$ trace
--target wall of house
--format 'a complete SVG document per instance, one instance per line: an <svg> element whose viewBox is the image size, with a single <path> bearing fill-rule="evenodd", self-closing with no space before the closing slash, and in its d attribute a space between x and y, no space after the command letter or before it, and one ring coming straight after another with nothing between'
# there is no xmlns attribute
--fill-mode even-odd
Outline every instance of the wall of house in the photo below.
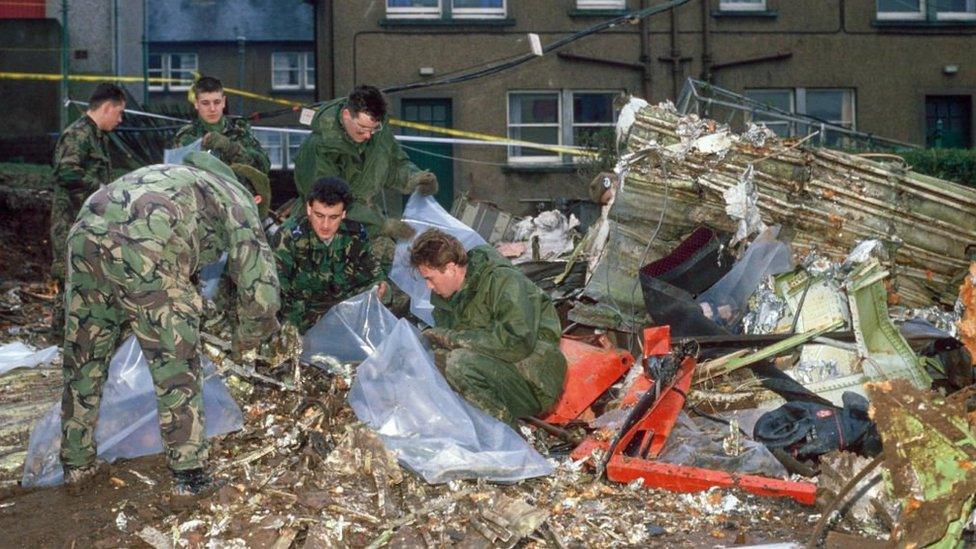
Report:
<svg viewBox="0 0 976 549"><path fill-rule="evenodd" d="M50 19L6 19L0 21L0 72L33 72L56 73L60 70L60 26L58 22ZM0 102L3 106L4 122L0 126L0 137L32 136L59 131L59 82L19 80L6 80L0 83Z"/></svg>
<svg viewBox="0 0 976 549"><path fill-rule="evenodd" d="M718 12L719 0L693 0L675 10L674 27L669 12L650 18L650 61L651 102L672 99L687 77L701 77L708 61L712 83L739 92L755 88L852 88L855 93L855 123L860 131L919 144L925 143L925 95L972 94L976 87L976 67L966 57L976 45L976 25L906 25L891 27L876 24L875 0L822 0L817 3L767 0L767 12L738 18ZM545 45L607 18L580 17L574 0L508 1L508 21L484 25L464 24L448 25L386 20L384 2L334 1L334 58L336 94L343 94L356 84L369 83L381 88L424 80L420 67L434 68L434 78L479 67L529 51L527 32L538 33ZM567 60L551 54L497 75L461 84L390 94L394 116L404 97L446 97L452 100L455 128L501 136L507 133L507 93L513 90L623 90L641 94L640 69ZM455 146L455 181L459 191L469 191L476 198L492 199L513 212L530 210L531 199L550 196L584 197L584 180L570 170L530 170L509 165L504 147ZM638 25L624 25L578 41L559 51L575 55L640 64L640 37ZM666 58L685 58L675 72ZM742 62L781 53L779 60ZM703 21L709 26L707 55L703 38ZM948 65L958 65L958 72L949 76L942 70ZM640 9L640 0L628 0L627 9Z"/></svg>

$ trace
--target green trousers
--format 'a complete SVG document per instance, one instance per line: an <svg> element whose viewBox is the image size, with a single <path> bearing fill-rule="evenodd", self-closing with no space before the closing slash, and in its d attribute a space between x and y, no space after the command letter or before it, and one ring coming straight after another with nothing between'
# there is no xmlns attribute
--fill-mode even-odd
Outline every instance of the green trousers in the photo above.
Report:
<svg viewBox="0 0 976 549"><path fill-rule="evenodd" d="M79 468L92 463L96 455L94 433L103 386L107 376L110 360L126 327L133 331L147 360L155 388L161 435L170 469L181 470L203 467L208 457L209 448L204 431L201 370L198 355L199 326L202 302L188 275L172 273L149 261L142 261L129 245L119 245L107 237L76 225L69 236L67 244L69 264L65 294L64 385L62 400L62 432L61 459L63 464Z"/></svg>

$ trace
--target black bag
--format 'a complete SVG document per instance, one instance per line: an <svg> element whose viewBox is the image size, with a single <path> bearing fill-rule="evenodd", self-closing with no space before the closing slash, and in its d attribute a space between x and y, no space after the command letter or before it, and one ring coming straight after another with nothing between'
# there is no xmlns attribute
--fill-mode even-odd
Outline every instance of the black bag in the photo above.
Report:
<svg viewBox="0 0 976 549"><path fill-rule="evenodd" d="M868 416L868 400L860 394L846 391L842 396L844 407L829 406L808 402L789 402L777 409L763 414L756 423L753 434L755 440L763 443L771 450L782 450L800 460L816 460L820 456L833 450L851 451L863 456L874 456L881 452L881 440L874 423Z"/></svg>

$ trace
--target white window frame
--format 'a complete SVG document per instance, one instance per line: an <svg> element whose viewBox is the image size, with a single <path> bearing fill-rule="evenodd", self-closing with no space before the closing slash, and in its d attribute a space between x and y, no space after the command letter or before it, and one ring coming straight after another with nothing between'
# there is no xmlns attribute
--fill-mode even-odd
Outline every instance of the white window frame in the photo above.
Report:
<svg viewBox="0 0 976 549"><path fill-rule="evenodd" d="M149 91L184 91L189 90L193 83L193 73L199 72L199 58L196 52L156 52L149 55L159 55L161 60L161 67L160 72L156 75L149 75L147 65L147 75L153 77L168 79L174 78L173 75L175 71L172 67L172 60L173 56L192 56L193 66L190 67L175 69L181 72L190 72L189 78L185 79L186 84L181 84L167 81L162 83L150 83L148 87Z"/></svg>
<svg viewBox="0 0 976 549"><path fill-rule="evenodd" d="M752 2L737 0L720 0L719 5L719 10L725 12L735 11L748 12L758 12L767 11L766 0L762 0L759 2Z"/></svg>
<svg viewBox="0 0 976 549"><path fill-rule="evenodd" d="M876 12L878 20L902 20L906 21L911 20L926 20L926 0L919 0L919 9L916 11L881 11L876 1Z"/></svg>
<svg viewBox="0 0 976 549"><path fill-rule="evenodd" d="M388 18L405 19L420 19L439 18L442 13L443 0L438 0L438 5L435 7L390 7L389 2L385 2L386 14Z"/></svg>
<svg viewBox="0 0 976 549"><path fill-rule="evenodd" d="M573 89L569 90L564 90L566 109L567 128L565 132L564 141L573 146L581 146L581 144L575 142L575 134L574 129L587 127L606 128L615 129L618 115L618 111L613 108L613 99L611 99L611 122L607 123L578 123L575 121L574 104L574 99L577 94L596 94L616 96L620 94L622 90L594 89ZM583 157L573 156L572 161L580 161Z"/></svg>
<svg viewBox="0 0 976 549"><path fill-rule="evenodd" d="M937 21L972 21L976 20L976 1L972 0L967 0L967 11L940 11L936 10L935 16Z"/></svg>
<svg viewBox="0 0 976 549"><path fill-rule="evenodd" d="M539 90L527 89L523 90L511 90L506 93L506 119L508 135L511 139L511 128L536 127L556 128L558 141L554 146L562 146L564 137L563 126L563 94L558 90L545 89ZM513 96L526 94L542 94L555 96L557 100L556 111L558 120L554 123L513 123L511 119L511 101ZM513 154L514 147L507 147L508 163L513 164L553 164L561 162L561 154L555 152L545 155L525 156L521 155L517 156ZM532 148L527 146L521 148Z"/></svg>
<svg viewBox="0 0 976 549"><path fill-rule="evenodd" d="M147 61L147 78L166 78L167 55L162 53L150 53L148 57L159 56L160 60L160 69L150 69ZM166 82L153 83L150 79L148 86L148 91L164 91L166 88Z"/></svg>
<svg viewBox="0 0 976 549"><path fill-rule="evenodd" d="M834 126L845 127L853 131L856 130L857 124L857 97L856 88L804 88L754 88L746 91L790 92L790 101L791 107L789 113L794 115L807 116L806 101L806 94L811 91L832 91L841 92L849 96L851 120L847 123L843 120L825 120ZM754 121L751 112L746 122L753 122L769 126L770 123L777 124L786 123L789 130L787 135L792 137L799 136L800 128L807 128L809 132L820 130L816 122L807 123L787 121L780 122L776 121Z"/></svg>
<svg viewBox="0 0 976 549"><path fill-rule="evenodd" d="M271 169L294 169L294 157L291 153L292 145L298 146L305 137L306 139L310 132L285 128L254 127L252 131L255 137L268 155L271 161L270 166ZM279 143L272 148L265 145L261 138L268 135L278 135ZM281 161L275 162L272 160L276 155Z"/></svg>
<svg viewBox="0 0 976 549"><path fill-rule="evenodd" d="M502 18L506 17L507 11L507 0L502 0L500 8L463 8L455 7L452 0L446 0L451 2L451 17L454 19L481 19Z"/></svg>
<svg viewBox="0 0 976 549"><path fill-rule="evenodd" d="M576 8L579 10L622 10L626 8L626 0L576 0Z"/></svg>
<svg viewBox="0 0 976 549"><path fill-rule="evenodd" d="M303 69L304 87L308 90L314 90L316 87L316 83L315 72L316 74L315 57L314 52L304 52L305 63Z"/></svg>
<svg viewBox="0 0 976 549"><path fill-rule="evenodd" d="M311 90L315 90L314 73L314 55L310 52L288 51L280 51L271 53L271 80L272 90L280 91ZM279 84L275 82L275 74L280 70L294 70L297 74L297 84ZM296 56L297 63L294 67L278 68L278 60L279 56L290 56L292 55ZM309 78L309 71L312 70L312 79Z"/></svg>

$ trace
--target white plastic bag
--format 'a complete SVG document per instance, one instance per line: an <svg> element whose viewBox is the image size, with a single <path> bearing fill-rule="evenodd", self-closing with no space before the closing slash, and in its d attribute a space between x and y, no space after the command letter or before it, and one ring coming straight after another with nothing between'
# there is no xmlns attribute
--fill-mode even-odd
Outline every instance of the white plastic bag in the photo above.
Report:
<svg viewBox="0 0 976 549"><path fill-rule="evenodd" d="M183 158L189 153L203 150L202 149L202 138L200 138L187 145L170 149L164 149L164 164L182 164Z"/></svg>
<svg viewBox="0 0 976 549"><path fill-rule="evenodd" d="M314 355L325 354L333 357L341 362L361 361L366 359L392 330L398 319L380 302L375 290L371 289L332 307L303 337L303 349L301 360L306 363L311 362Z"/></svg>
<svg viewBox="0 0 976 549"><path fill-rule="evenodd" d="M30 346L18 341L0 346L0 375L17 368L30 368L44 363L48 363L56 357L59 351L58 346L51 346L39 351Z"/></svg>
<svg viewBox="0 0 976 549"><path fill-rule="evenodd" d="M430 291L424 280L410 264L409 257L409 248L415 238L430 228L437 228L459 239L466 250L486 244L485 240L472 229L448 213L431 196L422 196L415 192L408 200L401 219L415 229L417 234L411 240L398 242L395 251L394 259L389 278L411 298L411 313L429 325L434 326L430 301Z"/></svg>
<svg viewBox="0 0 976 549"><path fill-rule="evenodd" d="M554 468L511 428L474 407L453 391L435 366L429 353L423 346L414 328L405 320L399 320L392 332L369 358L358 367L356 379L349 393L349 403L359 419L377 431L387 448L394 452L402 464L433 484L459 479L484 479L500 482L509 482L551 474Z"/></svg>
<svg viewBox="0 0 976 549"><path fill-rule="evenodd" d="M156 395L148 365L134 336L130 336L119 348L111 360L108 377L104 385L97 423L94 435L99 458L109 462L122 458L131 458L158 453L163 449L159 430ZM26 486L50 486L62 483L63 473L59 457L61 438L60 401L36 424L30 438L21 485ZM241 429L244 424L241 410L229 393L222 379L214 373L216 369L210 360L201 355L201 364L204 377L203 392L206 437L211 437Z"/></svg>

